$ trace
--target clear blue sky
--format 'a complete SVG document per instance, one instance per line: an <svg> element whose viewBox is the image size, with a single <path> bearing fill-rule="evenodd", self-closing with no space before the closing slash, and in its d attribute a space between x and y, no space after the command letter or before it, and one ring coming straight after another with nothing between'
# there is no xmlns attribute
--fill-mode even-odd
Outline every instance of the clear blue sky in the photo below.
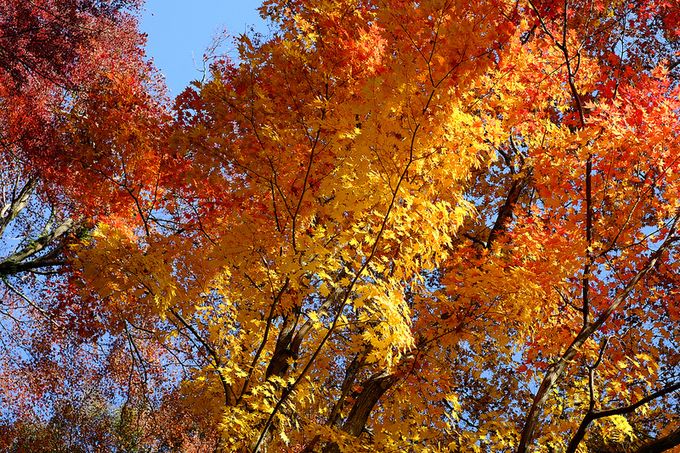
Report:
<svg viewBox="0 0 680 453"><path fill-rule="evenodd" d="M232 35L239 35L252 26L257 30L262 31L266 29L256 9L260 6L262 0L147 0L140 22L140 29L148 34L147 53L165 76L171 97L179 94L190 81L201 78L202 58L205 50L212 42L214 36L225 29Z"/></svg>

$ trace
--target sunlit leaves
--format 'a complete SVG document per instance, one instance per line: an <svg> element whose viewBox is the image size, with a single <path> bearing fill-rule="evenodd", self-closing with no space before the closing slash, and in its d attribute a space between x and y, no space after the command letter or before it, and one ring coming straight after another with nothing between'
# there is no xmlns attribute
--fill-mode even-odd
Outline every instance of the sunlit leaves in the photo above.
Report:
<svg viewBox="0 0 680 453"><path fill-rule="evenodd" d="M150 79L104 71L98 91L76 98L59 130L69 141L79 171L102 183L85 191L88 181L72 180L65 187L72 198L83 190L96 201L86 212L100 221L91 234L72 250L80 293L99 302L111 335L126 335L139 322L146 341L172 354L181 373L175 391L190 414L202 414L197 432L219 433L223 450L319 450L492 451L610 447L662 435L661 417L671 413L672 400L661 398L639 406L629 406L677 380L677 239L679 178L678 85L670 63L674 17L660 2L538 1L531 2L431 0L418 1L270 0L260 10L276 26L270 37L242 36L235 41L239 59L215 61L206 80L195 83L177 98L174 123L138 83Z"/></svg>

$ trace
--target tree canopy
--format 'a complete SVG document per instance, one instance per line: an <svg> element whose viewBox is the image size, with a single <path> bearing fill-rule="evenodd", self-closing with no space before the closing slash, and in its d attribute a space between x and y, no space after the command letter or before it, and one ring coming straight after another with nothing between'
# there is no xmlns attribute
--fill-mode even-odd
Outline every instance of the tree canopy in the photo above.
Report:
<svg viewBox="0 0 680 453"><path fill-rule="evenodd" d="M0 402L0 447L9 451L250 451L254 452L485 451L662 451L680 445L680 223L680 5L664 0L266 0L259 11L271 25L271 33L235 36L236 57L211 56L209 74L170 102L156 70L146 59L134 16L140 2L105 0L0 0L0 157L3 189L0 204Z"/></svg>

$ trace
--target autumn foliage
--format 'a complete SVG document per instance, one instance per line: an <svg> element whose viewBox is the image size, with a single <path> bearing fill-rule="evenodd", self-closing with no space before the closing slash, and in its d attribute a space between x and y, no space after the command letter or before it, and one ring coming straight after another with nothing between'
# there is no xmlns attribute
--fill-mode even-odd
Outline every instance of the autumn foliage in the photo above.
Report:
<svg viewBox="0 0 680 453"><path fill-rule="evenodd" d="M3 175L0 324L0 401L12 407L0 413L0 447L12 451L284 451L296 452L445 451L662 451L680 444L680 256L680 9L676 2L587 0L267 0L259 10L272 26L270 34L235 37L238 59L212 58L210 76L189 86L171 105L152 66L145 61L133 13L135 2L0 0L0 137Z"/></svg>

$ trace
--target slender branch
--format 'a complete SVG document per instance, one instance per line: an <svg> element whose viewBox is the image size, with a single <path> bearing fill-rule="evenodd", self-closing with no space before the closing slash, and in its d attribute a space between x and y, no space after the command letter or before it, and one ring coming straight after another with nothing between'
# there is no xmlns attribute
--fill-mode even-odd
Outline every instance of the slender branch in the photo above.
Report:
<svg viewBox="0 0 680 453"><path fill-rule="evenodd" d="M605 350L608 343L608 338L606 338L602 341L596 362L592 365L588 366L589 388L589 406L587 412L570 442L567 449L567 453L574 453L585 435L587 429L592 420L595 405L594 386L595 370L601 362Z"/></svg>
<svg viewBox="0 0 680 453"><path fill-rule="evenodd" d="M680 428L666 435L656 439L644 445L638 449L636 453L658 453L670 450L674 447L680 445Z"/></svg>
<svg viewBox="0 0 680 453"><path fill-rule="evenodd" d="M656 399L676 391L680 389L680 380L659 390L647 396L632 404L625 406L613 409L599 411L595 411L593 415L594 419L597 419L617 415L625 415L630 413Z"/></svg>
<svg viewBox="0 0 680 453"><path fill-rule="evenodd" d="M21 263L26 259L34 256L63 236L73 229L74 223L72 219L67 219L56 228L50 232L44 234L32 241L20 250L14 253L0 262L0 274L6 275L18 272L24 268L31 268L55 265L48 259L42 263L40 258L27 263ZM51 253L49 258L52 258L55 253Z"/></svg>
<svg viewBox="0 0 680 453"><path fill-rule="evenodd" d="M23 209L27 206L29 198L37 186L38 180L35 178L30 178L23 186L18 195L12 197L12 199L0 209L0 236L3 234L10 222L16 218Z"/></svg>
<svg viewBox="0 0 680 453"><path fill-rule="evenodd" d="M634 411L638 408L649 403L654 400L680 389L680 382L676 382L647 396L632 404L614 409L599 411L594 411L592 405L582 421L577 431L571 440L565 453L574 453L583 439L587 429L592 421L602 418L618 415L625 415ZM664 451L662 450L641 450L639 451ZM650 443L647 448L652 448Z"/></svg>
<svg viewBox="0 0 680 453"><path fill-rule="evenodd" d="M8 278L4 275L0 275L0 278L10 291L21 298L23 300L36 310L46 319L55 326L61 325L55 320L42 308L36 304L27 296L21 291L9 282Z"/></svg>
<svg viewBox="0 0 680 453"><path fill-rule="evenodd" d="M182 325L190 331L206 350L213 360L212 364L217 373L224 390L225 396L225 404L229 406L233 405L236 400L236 397L232 389L222 372L221 368L222 364L220 359L216 352L198 332L195 328L188 323L175 309L170 308L169 311Z"/></svg>
<svg viewBox="0 0 680 453"><path fill-rule="evenodd" d="M307 191L307 186L313 163L317 146L318 145L321 133L321 127L318 127L314 138L312 144L308 163L303 181L302 190L292 217L292 221L291 234L293 250L297 252L296 241L296 235L297 221L304 197ZM321 115L321 121L325 120L325 110L322 108Z"/></svg>

